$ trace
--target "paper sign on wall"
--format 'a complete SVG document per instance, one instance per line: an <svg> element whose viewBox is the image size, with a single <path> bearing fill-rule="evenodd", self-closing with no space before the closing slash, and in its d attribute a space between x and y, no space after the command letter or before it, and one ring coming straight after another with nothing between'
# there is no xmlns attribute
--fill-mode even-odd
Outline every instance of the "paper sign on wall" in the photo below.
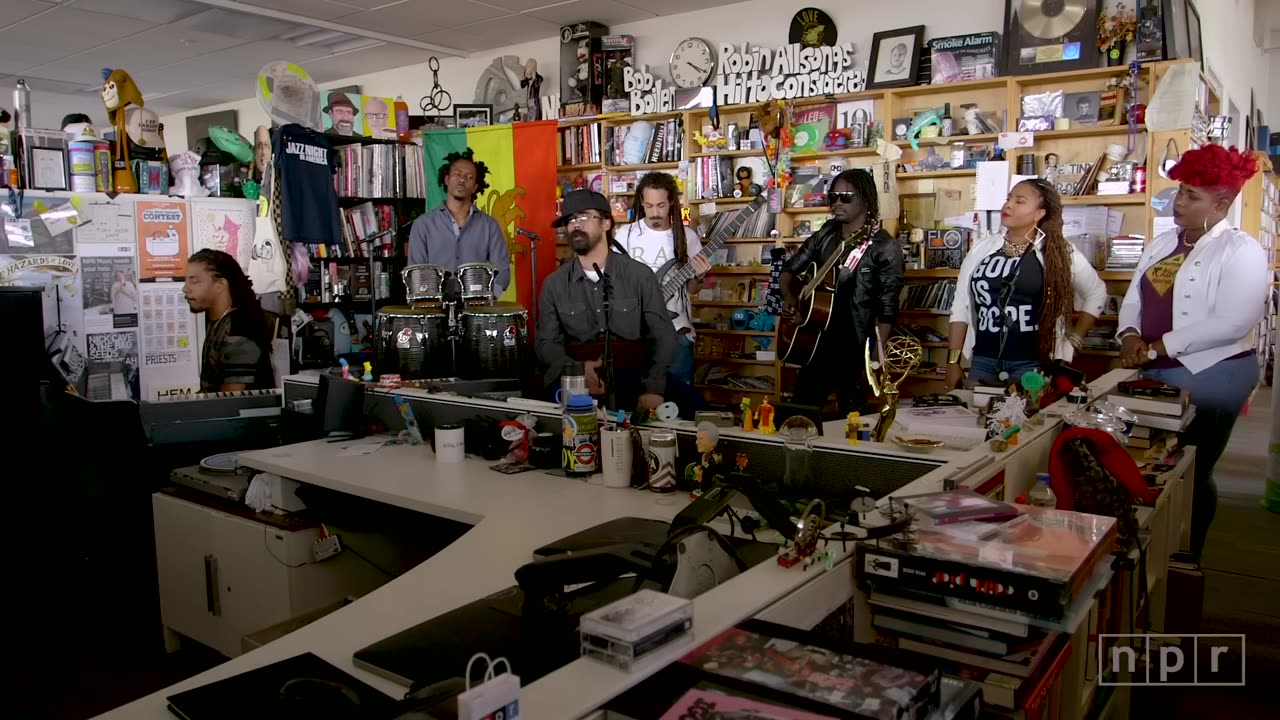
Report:
<svg viewBox="0 0 1280 720"><path fill-rule="evenodd" d="M191 313L182 293L183 285L174 281L141 284L141 304L140 325L142 340L142 399L148 401L175 395L191 394L199 389L197 316Z"/></svg>
<svg viewBox="0 0 1280 720"><path fill-rule="evenodd" d="M153 280L159 278L184 278L190 245L189 238L188 205L184 202L161 201L138 201L135 208L141 280Z"/></svg>
<svg viewBox="0 0 1280 720"><path fill-rule="evenodd" d="M116 245L135 243L137 230L134 219L134 206L132 202L112 202L87 204L82 210L83 220L76 230L76 241L81 245L98 243Z"/></svg>
<svg viewBox="0 0 1280 720"><path fill-rule="evenodd" d="M190 205L193 245L191 249L192 253L205 249L218 250L232 255L247 274L250 269L251 253L253 249L256 223L256 203L252 201L226 198L192 200Z"/></svg>

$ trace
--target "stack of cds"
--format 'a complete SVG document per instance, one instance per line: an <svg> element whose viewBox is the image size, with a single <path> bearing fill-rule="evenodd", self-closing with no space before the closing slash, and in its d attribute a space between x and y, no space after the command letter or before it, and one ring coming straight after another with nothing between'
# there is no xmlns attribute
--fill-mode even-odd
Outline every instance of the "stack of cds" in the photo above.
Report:
<svg viewBox="0 0 1280 720"><path fill-rule="evenodd" d="M627 670L637 661L656 650L674 641L685 638L691 629L692 604L689 600L646 589L624 598L583 616L580 621L581 654L585 657L594 657Z"/></svg>
<svg viewBox="0 0 1280 720"><path fill-rule="evenodd" d="M1141 235L1122 235L1111 238L1109 251L1105 269L1122 271L1136 269L1144 248L1145 240Z"/></svg>

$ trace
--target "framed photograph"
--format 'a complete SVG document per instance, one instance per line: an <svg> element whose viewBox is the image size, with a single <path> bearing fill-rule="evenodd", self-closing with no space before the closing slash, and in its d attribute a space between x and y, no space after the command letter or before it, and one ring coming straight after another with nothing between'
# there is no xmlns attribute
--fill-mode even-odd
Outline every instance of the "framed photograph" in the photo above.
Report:
<svg viewBox="0 0 1280 720"><path fill-rule="evenodd" d="M1203 55L1200 14L1194 4L1187 2L1187 20L1190 57L1201 64L1203 67Z"/></svg>
<svg viewBox="0 0 1280 720"><path fill-rule="evenodd" d="M1085 92L1068 93L1064 94L1063 111L1063 117L1069 118L1072 126L1094 126L1098 124L1100 116L1101 96L1101 91L1089 91Z"/></svg>
<svg viewBox="0 0 1280 720"><path fill-rule="evenodd" d="M866 89L876 89L913 86L917 84L921 53L924 41L924 26L911 27L874 33Z"/></svg>
<svg viewBox="0 0 1280 720"><path fill-rule="evenodd" d="M1165 60L1181 59L1190 57L1190 43L1188 27L1188 0L1162 0L1162 20L1164 25L1163 38Z"/></svg>
<svg viewBox="0 0 1280 720"><path fill-rule="evenodd" d="M481 127L491 125L493 120L493 109L491 104L463 104L459 103L454 106L456 127L463 128Z"/></svg>
<svg viewBox="0 0 1280 720"><path fill-rule="evenodd" d="M30 171L29 188L40 190L68 190L67 156L65 150L60 148L31 147L26 150L30 156Z"/></svg>
<svg viewBox="0 0 1280 720"><path fill-rule="evenodd" d="M419 115L410 117L410 129L420 129L425 132L454 128L457 127L456 118L451 115Z"/></svg>

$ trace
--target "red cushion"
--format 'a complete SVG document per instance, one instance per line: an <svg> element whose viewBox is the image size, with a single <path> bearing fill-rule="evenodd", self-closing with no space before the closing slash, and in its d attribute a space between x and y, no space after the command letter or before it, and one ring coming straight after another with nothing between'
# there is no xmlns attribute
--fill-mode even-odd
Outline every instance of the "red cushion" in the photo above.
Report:
<svg viewBox="0 0 1280 720"><path fill-rule="evenodd" d="M1074 465L1064 444L1076 438L1084 439L1099 462L1129 493L1131 503L1152 506L1157 496L1156 490L1147 486L1137 463L1124 447L1106 431L1096 429L1072 427L1060 432L1053 445L1049 459L1050 486L1056 496L1058 509L1074 510L1074 490L1075 482Z"/></svg>

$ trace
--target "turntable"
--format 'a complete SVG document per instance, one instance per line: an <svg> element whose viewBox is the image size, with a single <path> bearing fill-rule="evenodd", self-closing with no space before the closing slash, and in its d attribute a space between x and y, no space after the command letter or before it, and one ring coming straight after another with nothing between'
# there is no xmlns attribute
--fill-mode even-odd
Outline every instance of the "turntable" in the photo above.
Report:
<svg viewBox="0 0 1280 720"><path fill-rule="evenodd" d="M1024 75L1066 71L1097 67L1102 57L1096 47L1098 0L1006 0L1006 72L1011 75Z"/></svg>

